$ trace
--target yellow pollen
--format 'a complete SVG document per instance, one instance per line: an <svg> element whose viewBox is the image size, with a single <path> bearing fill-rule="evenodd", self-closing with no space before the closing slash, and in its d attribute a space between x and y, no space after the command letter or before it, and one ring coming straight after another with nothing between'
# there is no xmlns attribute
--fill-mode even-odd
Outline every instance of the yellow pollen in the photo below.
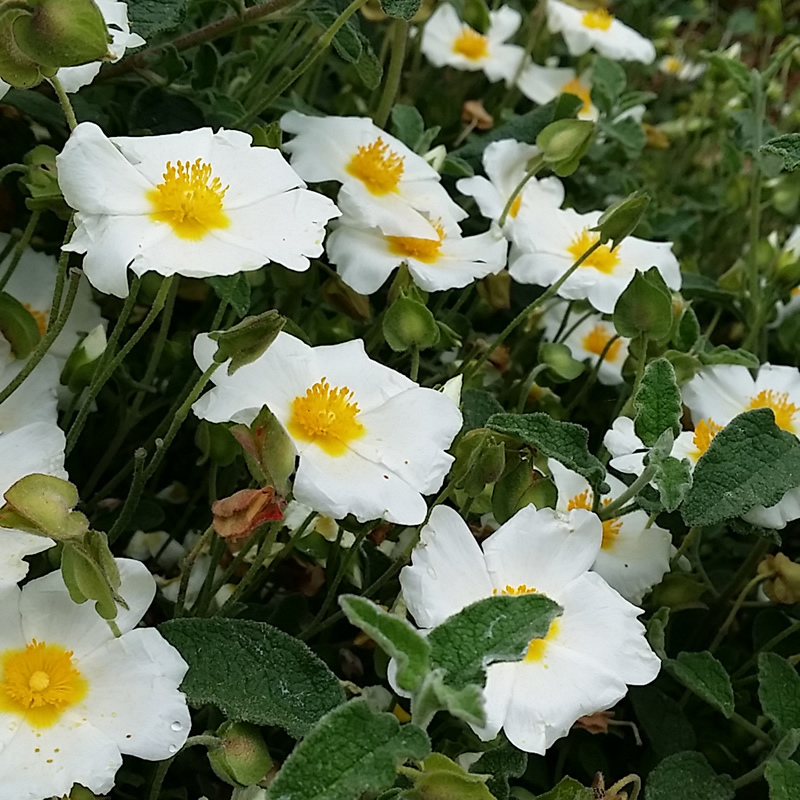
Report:
<svg viewBox="0 0 800 800"><path fill-rule="evenodd" d="M583 14L582 21L583 26L592 29L597 29L605 31L609 29L613 21L614 17L608 11L603 8L599 8L588 11Z"/></svg>
<svg viewBox="0 0 800 800"><path fill-rule="evenodd" d="M763 390L751 399L748 409L768 408L773 411L776 425L782 429L792 433L796 433L793 421L794 416L800 409L795 404L789 401L789 395L785 392L781 393L771 390Z"/></svg>
<svg viewBox="0 0 800 800"><path fill-rule="evenodd" d="M616 538L620 531L622 523L621 517L602 520L602 549L609 550L613 548ZM567 511L580 508L592 511L593 499L593 495L588 488L581 493L571 498L568 502L567 507ZM602 501L604 506L608 505L613 499L604 497Z"/></svg>
<svg viewBox="0 0 800 800"><path fill-rule="evenodd" d="M292 415L288 425L288 430L292 436L299 440L314 443L331 456L341 456L347 451L349 443L363 435L367 430L357 419L360 409L352 399L353 395L348 387L332 388L324 377L308 389L305 395L296 397L292 402Z"/></svg>
<svg viewBox="0 0 800 800"><path fill-rule="evenodd" d="M702 419L696 424L693 438L693 442L695 449L692 454L696 460L700 458L707 450L716 434L724 427L717 424L710 418L708 420Z"/></svg>
<svg viewBox="0 0 800 800"><path fill-rule="evenodd" d="M462 55L467 58L474 61L484 58L488 55L488 39L470 27L465 25L453 43L453 52Z"/></svg>
<svg viewBox="0 0 800 800"><path fill-rule="evenodd" d="M605 274L612 274L615 268L619 263L619 257L616 250L612 251L607 244L602 244L581 264L582 268L591 267ZM567 249L573 260L577 260L593 245L599 240L599 232L591 232L585 227L572 241Z"/></svg>
<svg viewBox="0 0 800 800"><path fill-rule="evenodd" d="M392 151L380 136L376 141L369 145L359 146L357 152L350 160L346 168L347 173L360 180L372 194L380 196L395 192L404 172L404 164L403 157Z"/></svg>
<svg viewBox="0 0 800 800"><path fill-rule="evenodd" d="M514 219L517 215L521 207L522 199L522 195L521 193L516 196L509 210L509 215Z"/></svg>
<svg viewBox="0 0 800 800"><path fill-rule="evenodd" d="M7 650L0 657L2 672L0 679L0 711L20 715L33 727L42 728L54 724L66 709L81 701L87 694L88 684L73 664L72 653L59 645L51 645L34 640L23 649Z"/></svg>
<svg viewBox="0 0 800 800"><path fill-rule="evenodd" d="M501 595L516 596L536 593L536 587L528 587L527 584L523 584L513 587L507 584L504 589L499 590L497 589L493 589L493 595Z"/></svg>
<svg viewBox="0 0 800 800"><path fill-rule="evenodd" d="M609 345L609 341L613 339L615 334L609 331L608 327L604 325L599 324L594 326L591 330L582 340L582 345L585 350L596 355L600 356L608 345L608 349L605 356L605 361L614 362L618 354L622 343L621 339L617 338Z"/></svg>
<svg viewBox="0 0 800 800"><path fill-rule="evenodd" d="M559 620L555 619L551 623L547 633L544 637L532 640L525 656L524 660L530 662L537 662L543 660L549 643L553 641L558 635L560 628Z"/></svg>
<svg viewBox="0 0 800 800"><path fill-rule="evenodd" d="M441 254L441 247L445 237L444 230L440 223L433 223L438 237L437 239L424 239L420 238L387 236L386 239L390 253L406 258L410 258L430 264L436 262Z"/></svg>
<svg viewBox="0 0 800 800"><path fill-rule="evenodd" d="M40 311L34 308L29 303L24 303L23 306L33 317L36 322L37 326L42 337L46 334L48 322L48 313Z"/></svg>
<svg viewBox="0 0 800 800"><path fill-rule="evenodd" d="M680 72L683 66L683 64L677 57L671 56L665 59L664 65L664 69L669 73L676 74Z"/></svg>
<svg viewBox="0 0 800 800"><path fill-rule="evenodd" d="M193 163L177 161L177 167L167 161L162 183L148 193L148 199L154 207L150 215L152 220L168 223L178 237L195 241L202 240L211 230L229 228L230 221L223 208L223 199L229 186L223 187L219 177L212 177L212 167L198 158Z"/></svg>
<svg viewBox="0 0 800 800"><path fill-rule="evenodd" d="M591 108L591 97L589 88L583 85L577 76L561 87L561 93L567 93L577 96L583 102L583 106L579 109L578 113L588 113Z"/></svg>
<svg viewBox="0 0 800 800"><path fill-rule="evenodd" d="M790 297L795 297L800 296L800 286L795 286L797 287L792 288L790 292Z"/></svg>

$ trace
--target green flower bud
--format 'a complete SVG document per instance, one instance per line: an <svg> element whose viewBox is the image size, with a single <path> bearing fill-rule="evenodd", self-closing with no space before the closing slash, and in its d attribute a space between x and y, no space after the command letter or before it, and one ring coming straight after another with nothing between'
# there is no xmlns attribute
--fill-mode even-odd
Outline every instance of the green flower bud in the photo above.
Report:
<svg viewBox="0 0 800 800"><path fill-rule="evenodd" d="M217 342L217 349L213 358L216 363L223 363L231 359L227 371L230 375L243 366L256 360L264 353L277 337L287 320L276 311L270 310L256 316L247 317L228 330L211 332L208 337Z"/></svg>
<svg viewBox="0 0 800 800"><path fill-rule="evenodd" d="M670 333L673 321L672 308L672 296L657 268L652 267L645 273L637 271L629 284L618 299L613 312L613 323L618 333L623 337L632 338L642 335L654 340L662 339Z"/></svg>
<svg viewBox="0 0 800 800"><path fill-rule="evenodd" d="M584 371L585 365L573 358L570 349L565 344L549 343L544 343L540 346L539 355L539 361L548 365L550 372L559 378L568 381L574 380Z"/></svg>
<svg viewBox="0 0 800 800"><path fill-rule="evenodd" d="M490 16L488 7L484 0L463 0L458 4L461 6L460 13L461 18L469 25L481 34L485 34L488 30L490 26Z"/></svg>
<svg viewBox="0 0 800 800"><path fill-rule="evenodd" d="M275 416L264 406L250 426L235 425L229 431L242 447L248 467L256 481L261 485L274 487L280 495L285 496L289 490L289 478L295 469L296 452L291 439Z"/></svg>
<svg viewBox="0 0 800 800"><path fill-rule="evenodd" d="M495 310L501 311L510 309L510 300L511 278L508 270L503 270L502 272L488 276L481 280L477 284L477 289L480 296Z"/></svg>
<svg viewBox="0 0 800 800"><path fill-rule="evenodd" d="M13 355L19 359L25 359L35 349L41 338L41 332L34 317L18 300L6 293L0 291L0 333L10 343Z"/></svg>
<svg viewBox="0 0 800 800"><path fill-rule="evenodd" d="M600 216L597 226L591 229L600 233L600 240L602 244L612 241L612 248L616 248L627 236L631 235L640 222L650 202L650 198L648 194L640 190L619 201L611 206Z"/></svg>
<svg viewBox="0 0 800 800"><path fill-rule="evenodd" d="M62 576L71 598L77 604L82 604L90 600L95 601L95 610L103 619L112 620L117 616L118 605L127 606L118 592L120 584L120 577L116 562L109 549L106 534L94 531L89 531L83 541L65 543L62 553L61 564Z"/></svg>
<svg viewBox="0 0 800 800"><path fill-rule="evenodd" d="M71 211L64 200L58 182L56 162L57 150L47 145L38 145L25 155L24 162L28 167L27 172L21 177L21 182L30 197L26 199L26 205L31 210L50 210L57 214L61 219L67 219Z"/></svg>
<svg viewBox="0 0 800 800"><path fill-rule="evenodd" d="M536 143L545 161L558 176L566 176L575 171L581 159L589 149L595 133L595 125L592 121L569 119L563 119L552 123L544 128L537 137Z"/></svg>
<svg viewBox="0 0 800 800"><path fill-rule="evenodd" d="M222 740L219 746L208 751L208 758L214 772L222 780L236 787L250 786L261 782L273 767L273 762L258 727L249 723L237 722L226 722L218 729L216 735Z"/></svg>
<svg viewBox="0 0 800 800"><path fill-rule="evenodd" d="M104 352L107 344L105 328L101 323L82 338L70 354L61 373L60 382L76 394L90 384Z"/></svg>
<svg viewBox="0 0 800 800"><path fill-rule="evenodd" d="M423 349L435 346L439 342L440 334L435 318L428 308L420 301L409 296L401 296L391 305L385 313L382 326L384 336L391 349L398 352L407 350L414 346Z"/></svg>
<svg viewBox="0 0 800 800"><path fill-rule="evenodd" d="M551 506L550 498L554 495L554 488L551 481L533 469L528 461L523 460L497 481L492 496L492 510L496 520L502 525L518 511L529 504L541 502L545 505ZM538 484L550 484L549 488Z"/></svg>
<svg viewBox="0 0 800 800"><path fill-rule="evenodd" d="M461 489L470 497L474 498L480 495L486 486L496 481L502 474L505 468L505 448L503 443L487 429L482 428L470 431L459 441L455 449L456 461L454 472L456 479L456 488Z"/></svg>
<svg viewBox="0 0 800 800"><path fill-rule="evenodd" d="M335 310L359 322L368 322L372 317L372 311L370 301L368 296L357 293L338 278L331 277L322 284L321 289L322 298Z"/></svg>
<svg viewBox="0 0 800 800"><path fill-rule="evenodd" d="M54 74L55 70L44 70L18 46L14 31L16 21L29 15L25 9L14 7L4 7L0 3L0 78L15 87L20 88L30 88L37 85L45 76Z"/></svg>

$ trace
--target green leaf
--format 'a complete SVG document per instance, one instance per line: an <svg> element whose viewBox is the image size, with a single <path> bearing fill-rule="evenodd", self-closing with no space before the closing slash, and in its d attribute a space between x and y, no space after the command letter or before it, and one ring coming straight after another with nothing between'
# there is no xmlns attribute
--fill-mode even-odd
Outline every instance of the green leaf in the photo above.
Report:
<svg viewBox="0 0 800 800"><path fill-rule="evenodd" d="M495 748L484 752L478 760L470 767L469 771L478 774L490 774L490 778L487 782L487 786L497 800L509 800L510 793L509 778L518 778L522 776L527 768L528 760L527 754L506 742Z"/></svg>
<svg viewBox="0 0 800 800"><path fill-rule="evenodd" d="M11 295L0 291L0 333L10 344L13 355L18 359L25 359L36 347L41 339L41 334L36 320L28 308Z"/></svg>
<svg viewBox="0 0 800 800"><path fill-rule="evenodd" d="M708 52L701 53L708 60L712 67L726 77L732 79L740 90L749 93L750 89L750 73L746 66L740 61L720 53Z"/></svg>
<svg viewBox="0 0 800 800"><path fill-rule="evenodd" d="M731 800L734 796L733 780L727 775L719 776L713 770L704 756L696 752L682 752L667 758L658 765L650 774L646 785L645 800Z"/></svg>
<svg viewBox="0 0 800 800"><path fill-rule="evenodd" d="M502 413L503 407L492 394L487 391L479 389L467 389L462 393L461 404L461 409L463 417L463 431L467 432L474 429L484 427L489 419L495 414Z"/></svg>
<svg viewBox="0 0 800 800"><path fill-rule="evenodd" d="M397 675L397 682L400 688L411 692L415 691L422 681L429 668L430 644L406 620L385 611L368 599L353 595L341 595L338 600L348 619L372 638L388 655L396 660L398 666Z"/></svg>
<svg viewBox="0 0 800 800"><path fill-rule="evenodd" d="M377 793L392 786L395 780L397 767L408 759L421 760L430 753L430 740L422 729L412 724L401 726L392 714L372 712L365 700L355 699L337 708L326 715L294 749L269 787L267 794L268 800L358 800L366 791Z"/></svg>
<svg viewBox="0 0 800 800"><path fill-rule="evenodd" d="M315 654L297 639L265 623L235 619L180 618L163 623L159 629L168 641L175 646L190 666L181 688L193 706L215 704L230 720L280 726L296 738L305 735L322 716L345 701L345 696L338 680Z"/></svg>
<svg viewBox="0 0 800 800"><path fill-rule="evenodd" d="M421 0L380 0L381 10L388 16L409 21L418 11L421 5Z"/></svg>
<svg viewBox="0 0 800 800"><path fill-rule="evenodd" d="M630 158L636 158L642 151L646 143L646 134L641 124L631 117L623 117L623 118L610 124L606 123L601 128L609 138L619 143L623 148L626 155Z"/></svg>
<svg viewBox="0 0 800 800"><path fill-rule="evenodd" d="M760 653L758 660L759 698L764 714L773 722L780 733L784 733L794 728L800 728L800 679L794 666L776 653Z"/></svg>
<svg viewBox="0 0 800 800"><path fill-rule="evenodd" d="M662 660L666 660L666 629L669 622L670 608L666 606L663 606L646 621L647 638L653 650Z"/></svg>
<svg viewBox="0 0 800 800"><path fill-rule="evenodd" d="M757 369L761 363L755 354L743 349L732 349L725 345L720 345L713 348L699 352L698 356L701 362L706 365L721 364L728 364L745 366L749 369Z"/></svg>
<svg viewBox="0 0 800 800"><path fill-rule="evenodd" d="M412 781L415 787L406 794L407 800L495 800L486 784L487 776L468 772L452 760L440 753L433 753L423 762L421 770L404 770L404 775Z"/></svg>
<svg viewBox="0 0 800 800"><path fill-rule="evenodd" d="M653 482L658 490L661 503L665 511L670 512L675 511L684 500L693 482L692 471L689 461L685 458L680 460L673 457L667 457L655 459L651 457L648 463L655 463L656 471L653 477Z"/></svg>
<svg viewBox="0 0 800 800"><path fill-rule="evenodd" d="M791 172L800 167L800 133L789 133L771 139L764 144L759 150L763 153L769 153L777 155L783 159L783 163L785 170Z"/></svg>
<svg viewBox="0 0 800 800"><path fill-rule="evenodd" d="M595 796L594 792L571 777L563 777L553 789L546 793L537 797L537 800L592 800Z"/></svg>
<svg viewBox="0 0 800 800"><path fill-rule="evenodd" d="M591 91L592 101L602 113L609 115L617 103L626 85L626 77L624 69L616 62L599 55L595 59L592 66Z"/></svg>
<svg viewBox="0 0 800 800"><path fill-rule="evenodd" d="M245 273L239 273L235 275L210 277L206 279L219 299L228 303L240 318L245 316L249 310L251 298L251 289Z"/></svg>
<svg viewBox="0 0 800 800"><path fill-rule="evenodd" d="M765 775L770 791L769 796L770 800L796 800L800 795L800 765L791 760L781 761L773 758L768 761L765 770Z"/></svg>
<svg viewBox="0 0 800 800"><path fill-rule="evenodd" d="M668 335L672 327L672 301L670 293L657 269L653 266L645 273L637 270L627 287L623 291L616 303L613 314L613 324L620 335L627 338L634 338L641 334L655 340L662 339Z"/></svg>
<svg viewBox="0 0 800 800"><path fill-rule="evenodd" d="M696 736L692 725L677 702L650 684L643 687L633 687L628 694L641 728L645 736L658 756L664 758L681 751L693 749L696 745Z"/></svg>
<svg viewBox="0 0 800 800"><path fill-rule="evenodd" d="M533 447L546 457L555 459L568 468L585 477L596 491L606 475L604 465L588 449L588 431L581 426L573 423L558 421L541 411L523 415L506 413L494 414L486 423L489 428L516 438Z"/></svg>
<svg viewBox="0 0 800 800"><path fill-rule="evenodd" d="M678 351L688 352L696 342L701 333L700 325L697 316L692 307L687 306L684 310L677 325L672 337L672 343Z"/></svg>
<svg viewBox="0 0 800 800"><path fill-rule="evenodd" d="M383 69L379 60L371 45L370 41L363 34L359 34L362 47L361 54L355 64L355 69L361 81L367 89L376 89L380 84L383 77Z"/></svg>
<svg viewBox="0 0 800 800"><path fill-rule="evenodd" d="M532 640L546 636L552 622L563 611L555 602L541 594L526 594L517 596L499 595L483 599L468 606L431 631L428 638L431 648L431 665L446 669L446 683L457 688L472 683L483 684L485 668L494 662L522 660Z"/></svg>
<svg viewBox="0 0 800 800"><path fill-rule="evenodd" d="M680 421L682 413L681 395L677 383L674 369L667 359L659 358L647 365L641 383L633 401L636 414L634 425L635 432L646 446L652 447L664 431L671 430L675 437L681 432Z"/></svg>
<svg viewBox="0 0 800 800"><path fill-rule="evenodd" d="M185 17L188 0L127 0L128 16L131 29L145 39L149 39L156 34L172 30L179 26Z"/></svg>
<svg viewBox="0 0 800 800"><path fill-rule="evenodd" d="M475 173L473 168L466 160L448 153L443 162L440 171L443 174L459 178L462 177L472 177Z"/></svg>
<svg viewBox="0 0 800 800"><path fill-rule="evenodd" d="M425 130L424 120L415 106L403 104L395 104L391 111L392 133L411 149L415 149Z"/></svg>
<svg viewBox="0 0 800 800"><path fill-rule="evenodd" d="M795 436L776 427L771 409L756 409L742 413L714 437L708 449L695 466L692 484L682 508L682 515L687 525L712 525L727 519L743 515L757 505L771 506L778 502L788 490L800 486L800 443Z"/></svg>
<svg viewBox="0 0 800 800"><path fill-rule="evenodd" d="M701 652L681 652L675 660L671 659L666 662L671 672L682 684L723 714L728 719L734 711L734 699L732 683L727 672L720 662L708 651Z"/></svg>
<svg viewBox="0 0 800 800"><path fill-rule="evenodd" d="M350 17L337 32L333 40L333 46L339 56L348 63L356 64L361 56L362 52L362 40L359 25L356 18ZM347 5L346 0L317 0L304 6L302 12L317 26L322 29L327 29L333 24Z"/></svg>

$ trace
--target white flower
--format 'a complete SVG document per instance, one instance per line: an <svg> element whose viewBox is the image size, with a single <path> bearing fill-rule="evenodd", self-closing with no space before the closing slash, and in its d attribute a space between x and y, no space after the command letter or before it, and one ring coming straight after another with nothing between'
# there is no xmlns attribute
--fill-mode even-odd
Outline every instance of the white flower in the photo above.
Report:
<svg viewBox="0 0 800 800"><path fill-rule="evenodd" d="M439 291L466 286L475 280L500 271L506 266L508 244L496 227L484 233L463 238L458 223L446 219L432 220L436 238L386 235L377 227L370 227L361 217L359 206L349 196L341 195L339 202L344 213L326 242L328 257L346 284L361 294L370 294L378 290L395 268L405 263L416 284L426 291Z"/></svg>
<svg viewBox="0 0 800 800"><path fill-rule="evenodd" d="M113 63L121 59L127 49L145 45L145 40L136 33L131 32L127 12L127 3L113 0L94 0L106 23L111 40L107 48L112 55L107 63ZM56 75L67 93L73 93L94 80L104 62L98 61L78 66L60 68ZM11 87L0 79L0 99Z"/></svg>
<svg viewBox="0 0 800 800"><path fill-rule="evenodd" d="M563 94L571 94L577 96L583 103L577 115L578 119L596 120L600 114L598 110L591 102L591 91L590 72L586 71L579 76L574 69L568 68L541 66L531 62L525 68L518 79L517 86L526 97L541 105L548 103Z"/></svg>
<svg viewBox="0 0 800 800"><path fill-rule="evenodd" d="M76 782L98 795L110 791L124 753L148 760L162 760L174 755L186 740L191 722L184 695L177 690L188 665L155 628L136 628L155 594L155 582L141 563L121 558L117 563L122 577L120 592L129 608L120 608L116 622L123 635L116 639L106 622L96 613L91 602L76 606L71 600L59 571L27 584L22 590L11 584L0 589L4 620L0 630L0 651L2 702L0 710L0 800L35 800L68 794Z"/></svg>
<svg viewBox="0 0 800 800"><path fill-rule="evenodd" d="M460 179L455 185L461 193L474 198L482 214L494 222L498 222L506 205L527 172L529 162L540 153L537 147L509 139L489 143L483 154L483 165L487 178L479 176ZM564 189L560 179L553 177L549 177L539 180L531 178L516 197L509 210L504 227L504 232L513 242L516 223L528 212L535 214L541 206L560 207L564 199Z"/></svg>
<svg viewBox="0 0 800 800"><path fill-rule="evenodd" d="M31 423L40 421L55 424L57 419L57 390L60 374L58 364L53 357L46 355L26 379L0 406L0 434L15 430ZM6 388L25 366L25 360L13 358L9 344L0 334L0 390Z"/></svg>
<svg viewBox="0 0 800 800"><path fill-rule="evenodd" d="M0 505L4 504L3 495L12 485L25 476L36 473L51 475L66 479L68 475L64 469L65 436L56 425L45 422L35 422L10 432L0 432ZM24 578L28 570L28 564L23 560L26 556L41 552L55 545L53 539L13 529L0 528L0 587L7 583L16 583Z"/></svg>
<svg viewBox="0 0 800 800"><path fill-rule="evenodd" d="M602 545L592 568L626 599L637 604L650 589L658 583L669 569L672 546L670 533L656 525L648 526L649 516L644 510L638 510L602 522ZM587 480L554 460L549 458L548 465L558 491L557 511L567 512L577 508L592 510L594 495ZM609 474L604 478L612 490L602 498L602 505L607 505L628 488L618 479Z"/></svg>
<svg viewBox="0 0 800 800"><path fill-rule="evenodd" d="M294 135L294 139L283 146L290 153L292 166L308 182L334 180L343 184L340 200L347 194L359 208L361 217L367 225L379 228L388 235L434 238L437 232L421 212L426 212L433 218L451 219L457 221L466 217L466 213L452 201L440 183L440 176L433 167L398 140L376 126L368 118L352 117L311 117L292 111L282 117L280 122L282 129Z"/></svg>
<svg viewBox="0 0 800 800"><path fill-rule="evenodd" d="M484 690L487 724L475 732L484 740L492 740L502 727L511 743L522 750L541 754L568 731L578 717L611 707L627 694L627 685L649 684L658 674L660 662L647 643L643 626L636 618L642 611L626 601L598 575L588 571L599 555L602 539L601 524L596 516L580 508L566 515L528 505L479 545L457 512L442 505L434 508L413 554L411 566L404 569L400 578L404 600L419 626L428 630L472 603L497 593L519 594L535 591L548 596L563 607L563 614L553 622L545 638L532 642L524 661L490 665Z"/></svg>
<svg viewBox="0 0 800 800"><path fill-rule="evenodd" d="M43 337L46 332L49 320L57 273L57 261L51 256L26 248L15 271L4 289L27 308L35 319ZM101 324L105 328L106 322L101 315L99 307L93 300L88 282L81 279L73 306L64 328L49 350L48 355L53 355L62 367L82 335L91 331ZM8 234L0 233L0 250L4 247L10 238Z"/></svg>
<svg viewBox="0 0 800 800"><path fill-rule="evenodd" d="M671 56L666 56L659 61L659 69L666 74L672 75L682 81L692 81L703 75L707 66L690 61L681 55L673 55Z"/></svg>
<svg viewBox="0 0 800 800"><path fill-rule="evenodd" d="M794 367L762 364L755 378L746 367L731 365L712 365L701 370L682 388L683 401L689 410L696 429L702 424L710 429L710 438L742 412L759 408L771 408L778 427L800 438L800 370ZM750 523L770 528L782 529L790 521L800 518L800 487L788 491L778 503L769 507L757 506L742 517Z"/></svg>
<svg viewBox="0 0 800 800"><path fill-rule="evenodd" d="M521 14L507 5L489 13L489 27L483 35L460 19L454 7L447 2L438 6L425 25L422 32L421 51L431 63L438 67L449 66L460 70L475 71L482 70L491 82L502 80L509 82L513 79L525 56L525 50L517 45L504 43L519 30Z"/></svg>
<svg viewBox="0 0 800 800"><path fill-rule="evenodd" d="M592 48L609 59L637 61L647 64L653 63L656 57L656 52L653 43L631 28L623 24L603 8L588 10L579 9L559 0L547 0L546 10L549 30L554 33L561 32L570 52L574 56L582 55Z"/></svg>
<svg viewBox="0 0 800 800"><path fill-rule="evenodd" d="M305 535L316 532L329 542L336 542L339 537L340 526L334 518L321 514L316 514L314 518L306 530ZM286 507L284 514L284 523L287 529L293 532L299 530L310 513L314 513L311 508L293 500ZM349 531L343 531L340 542L341 547L348 549L355 543L355 536Z"/></svg>
<svg viewBox="0 0 800 800"><path fill-rule="evenodd" d="M98 290L124 298L128 293L127 267L139 275L152 270L164 275L178 274L199 278L256 269L273 260L297 272L309 268L309 258L321 255L325 223L339 212L328 198L305 189L305 185L276 149L251 146L252 137L240 131L202 129L161 136L107 138L94 123L80 123L57 158L59 182L67 203L76 210L77 230L64 249L86 254L83 266L89 280Z"/></svg>
<svg viewBox="0 0 800 800"><path fill-rule="evenodd" d="M608 385L617 385L623 383L622 368L628 356L629 340L618 336L612 323L605 320L598 314L592 314L582 319L584 315L579 312L573 312L567 320L563 331L568 332L561 342L568 347L573 358L579 361L588 361L592 367L596 365L601 356L605 351L605 356L600 364L597 377L601 383ZM566 308L566 303L558 302L549 308L543 319L546 340L553 341L562 324Z"/></svg>
<svg viewBox="0 0 800 800"><path fill-rule="evenodd" d="M601 212L597 211L581 214L574 210L540 206L535 213L520 214L520 222L516 239L520 252L511 254L510 274L518 282L549 286L565 273L573 263L599 239L599 234L589 230L597 225ZM644 271L653 266L658 269L670 289L677 290L681 287L680 267L669 242L650 242L629 235L612 251L608 245L602 245L592 253L559 289L558 295L569 300L586 299L601 313L612 313L617 300L637 270Z"/></svg>
<svg viewBox="0 0 800 800"><path fill-rule="evenodd" d="M261 357L230 375L221 367L212 378L216 386L193 405L196 416L210 421L251 423L263 405L267 405L289 434L300 457L294 484L294 499L318 512L340 519L351 512L361 521L381 518L410 526L423 521L428 510L422 495L438 491L454 459L446 451L462 424L459 408L443 394L423 387L367 357L362 340L312 348L283 331ZM195 357L202 370L210 366L216 346L205 334L195 340Z"/></svg>

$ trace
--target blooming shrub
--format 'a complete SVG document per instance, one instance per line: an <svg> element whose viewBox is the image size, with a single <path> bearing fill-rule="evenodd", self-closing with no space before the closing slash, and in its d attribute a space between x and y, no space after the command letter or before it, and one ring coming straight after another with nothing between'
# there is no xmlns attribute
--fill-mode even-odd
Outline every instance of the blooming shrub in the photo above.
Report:
<svg viewBox="0 0 800 800"><path fill-rule="evenodd" d="M0 780L0 800L592 800L798 800L800 793L800 290L800 5L796 2L724 3L639 0L319 0L0 0Z"/></svg>

